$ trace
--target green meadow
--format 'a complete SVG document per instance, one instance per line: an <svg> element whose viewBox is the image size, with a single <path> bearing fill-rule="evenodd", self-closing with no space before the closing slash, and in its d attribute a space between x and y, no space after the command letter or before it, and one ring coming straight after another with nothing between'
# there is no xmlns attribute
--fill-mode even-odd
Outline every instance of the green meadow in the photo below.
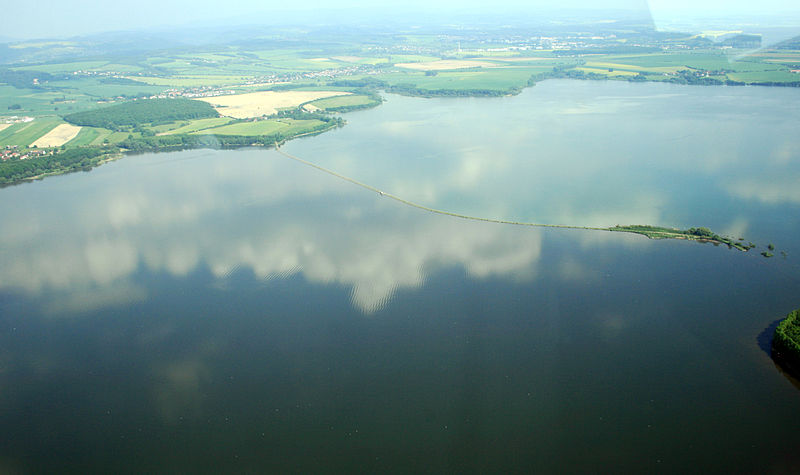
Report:
<svg viewBox="0 0 800 475"><path fill-rule="evenodd" d="M222 126L214 128L210 128L194 132L194 135L200 134L205 135L233 135L250 136L269 135L278 132L287 135L293 135L305 133L315 130L315 128L322 126L324 122L317 120L274 119L273 119L265 120L242 122Z"/></svg>
<svg viewBox="0 0 800 475"><path fill-rule="evenodd" d="M86 146L93 145L95 140L101 135L100 129L89 127L82 127L80 131L77 136L65 144L65 145L69 147Z"/></svg>
<svg viewBox="0 0 800 475"><path fill-rule="evenodd" d="M309 103L309 104L322 109L336 109L344 107L356 107L370 105L375 103L375 101L369 97L361 95L350 95L346 96L340 96L316 100Z"/></svg>
<svg viewBox="0 0 800 475"><path fill-rule="evenodd" d="M163 125L149 127L154 133L173 134L182 134L193 133L207 129L218 127L227 124L233 120L225 117L220 117L218 118L212 118L198 119L187 122L165 124Z"/></svg>

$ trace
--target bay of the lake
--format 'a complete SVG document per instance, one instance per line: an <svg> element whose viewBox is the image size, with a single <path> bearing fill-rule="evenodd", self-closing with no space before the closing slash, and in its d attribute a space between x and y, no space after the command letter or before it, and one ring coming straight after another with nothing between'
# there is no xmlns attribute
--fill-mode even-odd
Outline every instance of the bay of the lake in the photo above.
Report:
<svg viewBox="0 0 800 475"><path fill-rule="evenodd" d="M271 149L201 150L128 156L90 171L0 189L0 473L466 473L654 473L799 473L800 384L771 362L769 344L774 323L800 304L800 90L788 88L715 87L553 80L502 98L412 98L390 95L381 107L345 114L345 128L288 142L282 150L395 195L437 209L488 218L583 226L649 224L684 228L702 226L759 246L748 253L706 244L599 231L534 228L472 221L422 211L291 160ZM774 258L760 256L768 244L775 245Z"/></svg>

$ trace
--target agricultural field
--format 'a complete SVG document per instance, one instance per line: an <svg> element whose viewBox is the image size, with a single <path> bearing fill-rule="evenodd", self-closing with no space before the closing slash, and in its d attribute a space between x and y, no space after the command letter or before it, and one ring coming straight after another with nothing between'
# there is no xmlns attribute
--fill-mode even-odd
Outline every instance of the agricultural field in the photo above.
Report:
<svg viewBox="0 0 800 475"><path fill-rule="evenodd" d="M290 108L295 108L304 103L327 97L350 94L342 91L266 91L243 94L202 98L202 100L214 106L221 115L240 119L267 116L277 113L279 109Z"/></svg>
<svg viewBox="0 0 800 475"><path fill-rule="evenodd" d="M39 138L30 145L32 147L59 147L70 141L77 136L81 129L81 127L70 125L72 124L60 124Z"/></svg>
<svg viewBox="0 0 800 475"><path fill-rule="evenodd" d="M69 94L75 99L88 96L88 99L109 99L122 96L127 97L132 97L147 96L161 93L169 88L162 86L154 86L139 81L129 80L122 78L110 78L80 77L56 81L51 81L46 85L55 92L59 92L63 95Z"/></svg>
<svg viewBox="0 0 800 475"><path fill-rule="evenodd" d="M419 55L403 54L393 54L386 57L387 61L394 64L400 63L421 62L428 62L441 60L442 58L438 56Z"/></svg>
<svg viewBox="0 0 800 475"><path fill-rule="evenodd" d="M643 72L661 73L666 72L671 72L687 68L703 70L760 71L777 69L781 66L763 63L753 58L744 57L738 59L719 52L699 52L697 53L661 53L623 56L609 55L600 59L593 59L587 62L587 66L591 66L591 63L615 65L622 69L634 67Z"/></svg>
<svg viewBox="0 0 800 475"><path fill-rule="evenodd" d="M427 75L421 72L400 72L384 74L377 76L391 85L410 84L420 89L429 90L443 89L452 90L483 90L506 91L527 86L529 79L534 75L548 72L553 69L549 65L539 67L516 67L483 69L475 71L452 71L439 72L435 75Z"/></svg>
<svg viewBox="0 0 800 475"><path fill-rule="evenodd" d="M4 130L0 131L0 146L15 145L21 147L28 147L36 141L59 125L64 123L60 118L40 118L30 122L14 124Z"/></svg>
<svg viewBox="0 0 800 475"><path fill-rule="evenodd" d="M463 60L437 60L437 61L402 63L396 63L395 66L407 69L411 69L421 71L438 71L453 70L474 68L497 67L496 63L483 61Z"/></svg>
<svg viewBox="0 0 800 475"><path fill-rule="evenodd" d="M65 144L67 147L90 146L100 146L108 144L117 144L127 139L132 136L136 138L141 137L141 133L135 132L118 132L107 129L95 127L82 127L77 136Z"/></svg>
<svg viewBox="0 0 800 475"><path fill-rule="evenodd" d="M800 81L800 74L781 70L776 70L774 71L742 72L728 73L728 77L734 80L748 83L753 82L791 82Z"/></svg>
<svg viewBox="0 0 800 475"><path fill-rule="evenodd" d="M619 61L615 62L593 61L587 61L584 68L598 70L595 72L615 72L636 74L641 73L645 74L649 73L654 74L674 73L687 67L678 65L666 66L642 66L634 64L626 63Z"/></svg>
<svg viewBox="0 0 800 475"><path fill-rule="evenodd" d="M263 120L243 122L206 129L194 132L195 135L199 134L206 135L237 135L248 136L269 135L278 132L289 135L300 134L312 131L316 128L323 125L324 122L317 120L274 119L273 119Z"/></svg>
<svg viewBox="0 0 800 475"><path fill-rule="evenodd" d="M87 71L102 67L109 63L106 61L82 61L78 62L71 62L37 65L28 65L16 68L14 68L15 70L38 71L52 74L63 73L72 73L78 71Z"/></svg>
<svg viewBox="0 0 800 475"><path fill-rule="evenodd" d="M76 136L71 140L64 145L71 146L84 146L93 145L93 143L101 134L100 129L96 128L88 127L82 127ZM97 145L103 142L101 138L101 140Z"/></svg>
<svg viewBox="0 0 800 475"><path fill-rule="evenodd" d="M77 99L74 95L63 95L48 91L38 91L31 89L19 89L12 86L4 85L0 85L0 114L7 116L26 116L52 115L74 104L58 104L53 101L64 98L69 101L73 101Z"/></svg>
<svg viewBox="0 0 800 475"><path fill-rule="evenodd" d="M484 59L494 61L500 64L520 66L525 65L540 66L546 64L550 64L555 65L563 62L549 54L546 56L501 56L489 55L480 57L479 59Z"/></svg>
<svg viewBox="0 0 800 475"><path fill-rule="evenodd" d="M231 122L231 118L222 117L214 118L198 119L187 122L173 123L150 127L150 130L158 134L168 135L175 134L184 134L193 133L207 129L221 126Z"/></svg>
<svg viewBox="0 0 800 475"><path fill-rule="evenodd" d="M577 70L583 71L587 73L591 73L604 75L610 78L617 77L626 77L635 76L640 73L628 70L624 70L612 68L608 68L604 69L593 67L578 67Z"/></svg>
<svg viewBox="0 0 800 475"><path fill-rule="evenodd" d="M386 63L389 63L389 58L385 57L370 57L348 56L334 56L329 59L343 63L350 63L361 64L374 65Z"/></svg>

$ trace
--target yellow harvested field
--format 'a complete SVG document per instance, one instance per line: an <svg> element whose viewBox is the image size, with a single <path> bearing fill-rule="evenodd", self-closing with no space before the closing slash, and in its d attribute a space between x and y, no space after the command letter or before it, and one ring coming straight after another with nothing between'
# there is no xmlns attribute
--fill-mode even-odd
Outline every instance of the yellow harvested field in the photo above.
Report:
<svg viewBox="0 0 800 475"><path fill-rule="evenodd" d="M434 71L473 68L480 67L496 67L498 64L482 61L452 60L441 60L437 61L410 63L399 63L394 66L422 71Z"/></svg>
<svg viewBox="0 0 800 475"><path fill-rule="evenodd" d="M352 94L348 92L336 91L263 91L251 93L203 98L198 99L210 103L222 115L239 119L260 117L277 113L278 109L296 107L306 102L329 97Z"/></svg>
<svg viewBox="0 0 800 475"><path fill-rule="evenodd" d="M55 147L60 146L71 140L77 136L81 129L81 127L68 124L61 124L31 144L31 146L42 147Z"/></svg>
<svg viewBox="0 0 800 475"><path fill-rule="evenodd" d="M671 73L686 68L683 66L669 66L649 67L620 63L590 61L586 61L585 66L590 68L611 69L618 69L639 72L666 73Z"/></svg>
<svg viewBox="0 0 800 475"><path fill-rule="evenodd" d="M11 126L13 124L0 124L0 131L1 131Z"/></svg>

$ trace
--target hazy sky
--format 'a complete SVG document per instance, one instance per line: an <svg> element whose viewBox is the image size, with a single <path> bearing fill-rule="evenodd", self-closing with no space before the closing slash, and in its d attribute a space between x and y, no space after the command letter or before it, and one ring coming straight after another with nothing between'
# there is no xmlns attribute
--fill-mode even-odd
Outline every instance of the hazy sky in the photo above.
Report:
<svg viewBox="0 0 800 475"><path fill-rule="evenodd" d="M367 9L389 12L397 10L423 15L427 11L436 10L440 12L484 9L488 11L517 11L534 15L544 7L591 8L619 8L651 11L658 24L659 20L686 17L709 16L736 16L745 17L763 14L788 13L790 18L800 18L800 3L796 0L747 0L609 0L599 1L577 0L500 0L488 3L484 0L388 0L377 3L373 0L305 0L298 2L251 0L228 2L201 0L120 0L113 2L106 0L39 0L7 2L1 9L6 20L0 30L0 37L25 39L32 38L72 36L107 31L138 29L149 27L181 26L202 23L220 22L231 24L236 21L256 21L260 18L280 15L280 11L318 11L322 9Z"/></svg>

